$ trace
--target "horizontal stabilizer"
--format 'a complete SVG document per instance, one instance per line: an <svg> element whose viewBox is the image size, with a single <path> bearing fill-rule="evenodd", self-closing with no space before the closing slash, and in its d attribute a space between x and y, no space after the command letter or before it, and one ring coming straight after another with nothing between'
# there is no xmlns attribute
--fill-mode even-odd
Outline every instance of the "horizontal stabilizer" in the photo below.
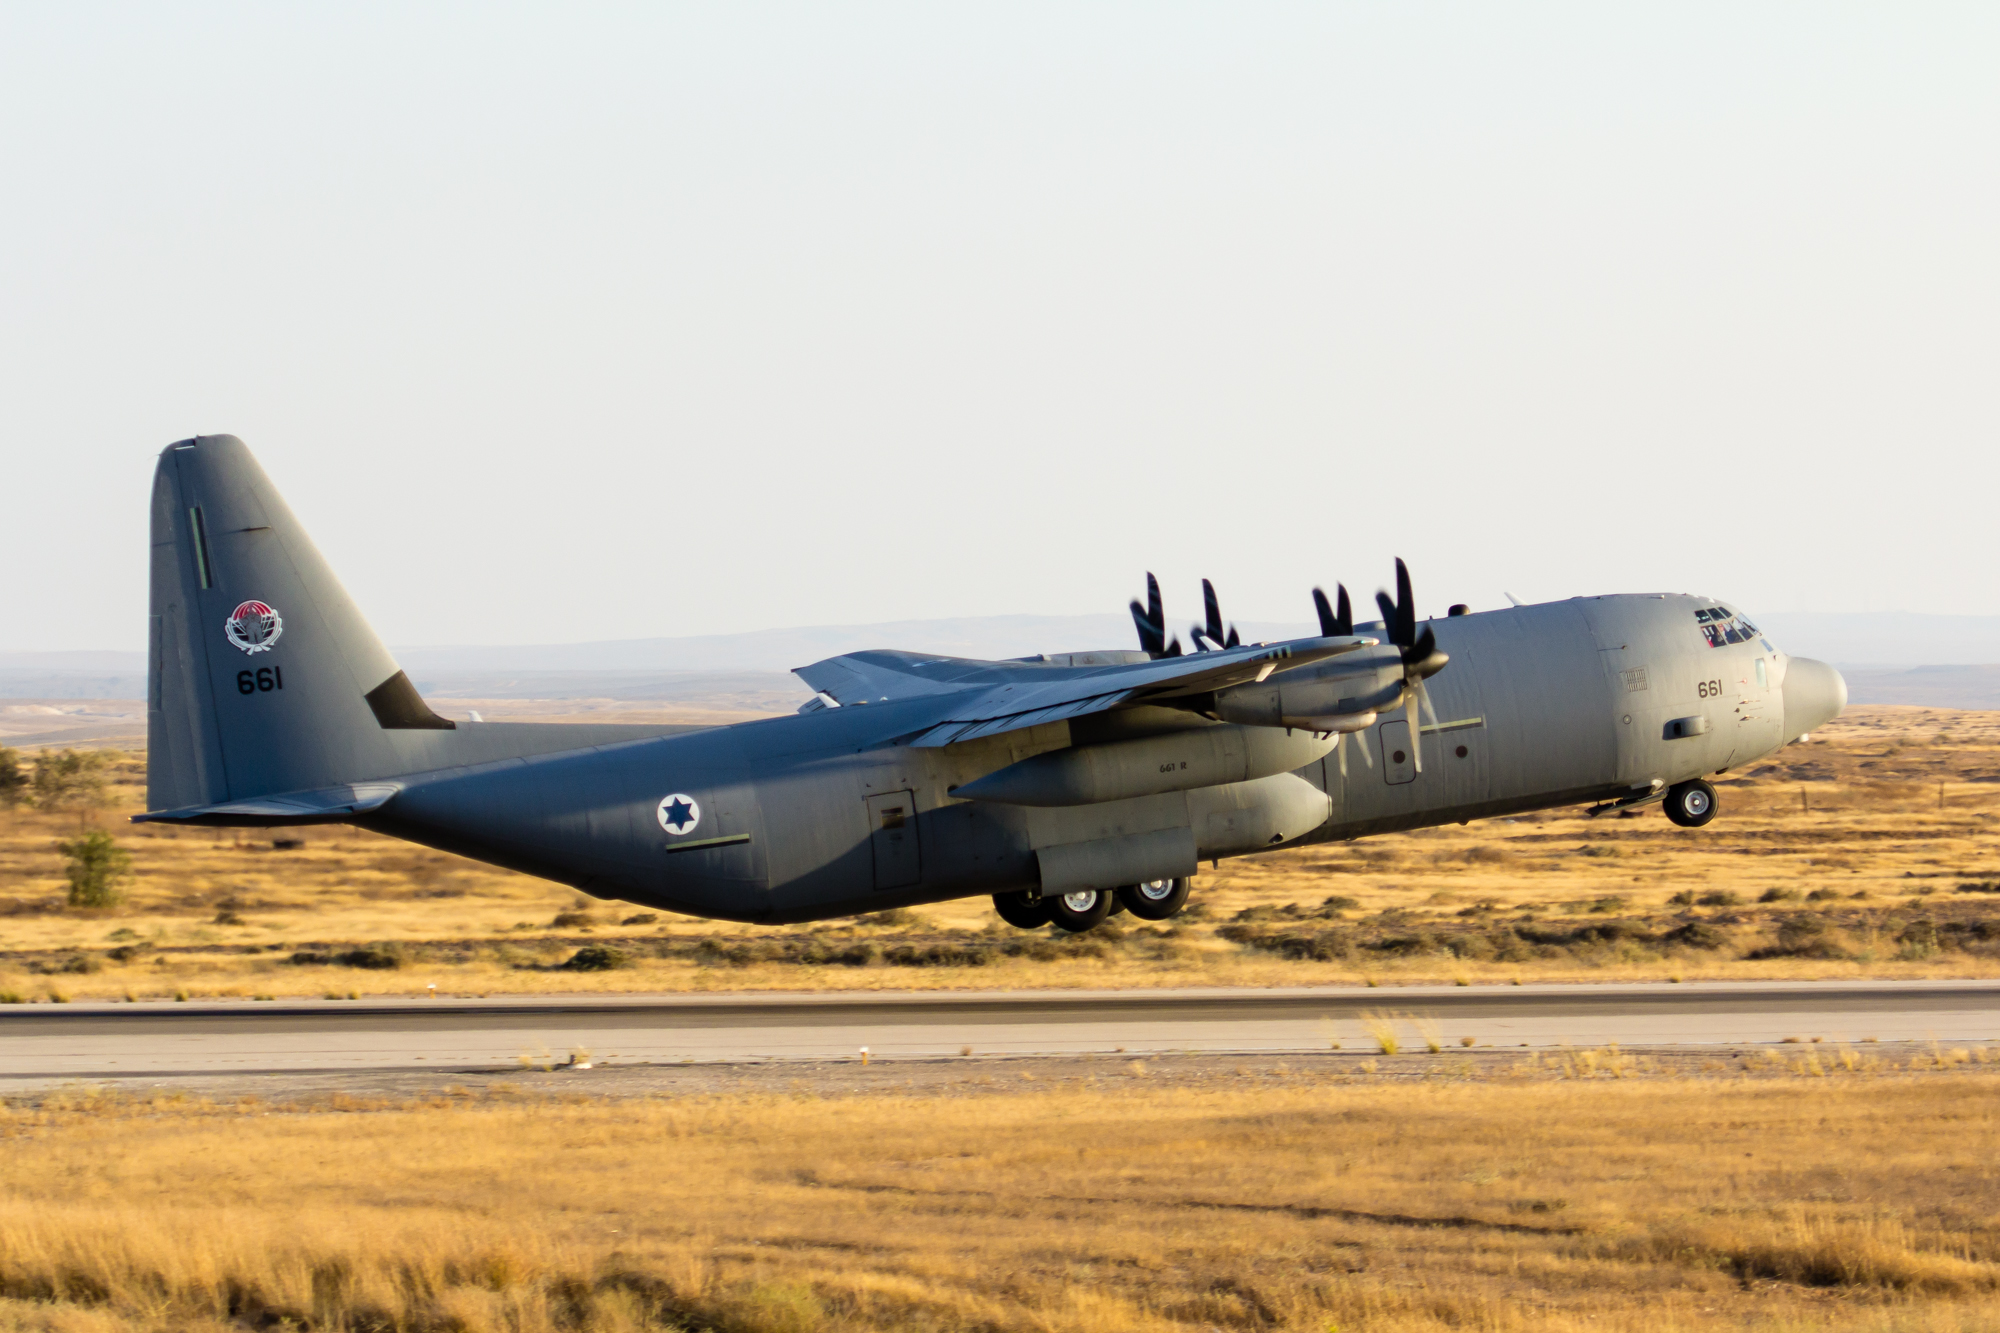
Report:
<svg viewBox="0 0 2000 1333"><path fill-rule="evenodd" d="M402 790L400 784L389 782L360 783L138 815L132 821L181 824L256 827L349 822L353 817L378 809Z"/></svg>

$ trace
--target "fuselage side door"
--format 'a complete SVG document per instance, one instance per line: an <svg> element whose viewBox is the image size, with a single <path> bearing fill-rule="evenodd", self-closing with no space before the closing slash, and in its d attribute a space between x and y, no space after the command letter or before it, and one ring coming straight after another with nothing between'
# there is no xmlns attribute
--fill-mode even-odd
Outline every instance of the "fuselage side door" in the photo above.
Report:
<svg viewBox="0 0 2000 1333"><path fill-rule="evenodd" d="M883 890L917 885L922 876L914 792L905 790L866 797L871 835L875 889Z"/></svg>

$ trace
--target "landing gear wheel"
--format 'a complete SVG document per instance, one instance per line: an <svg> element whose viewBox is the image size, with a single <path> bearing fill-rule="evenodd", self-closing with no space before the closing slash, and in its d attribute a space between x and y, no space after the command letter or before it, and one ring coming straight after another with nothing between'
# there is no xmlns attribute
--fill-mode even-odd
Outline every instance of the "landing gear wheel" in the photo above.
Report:
<svg viewBox="0 0 2000 1333"><path fill-rule="evenodd" d="M1717 811L1717 795L1714 787L1704 779L1695 779L1670 786L1664 797L1665 812L1670 821L1679 826L1692 828L1704 826L1713 819Z"/></svg>
<svg viewBox="0 0 2000 1333"><path fill-rule="evenodd" d="M1187 904L1192 879L1186 877L1171 879L1159 879L1122 887L1116 891L1120 903L1135 916L1145 920L1158 921L1168 919L1180 913Z"/></svg>
<svg viewBox="0 0 2000 1333"><path fill-rule="evenodd" d="M1058 928L1074 933L1089 931L1108 917L1112 894L1103 890L1088 889L1043 900L1049 904L1050 919Z"/></svg>
<svg viewBox="0 0 2000 1333"><path fill-rule="evenodd" d="M1030 899L1022 892L992 894L996 912L1007 924L1022 929L1035 929L1048 925L1051 920L1050 899Z"/></svg>

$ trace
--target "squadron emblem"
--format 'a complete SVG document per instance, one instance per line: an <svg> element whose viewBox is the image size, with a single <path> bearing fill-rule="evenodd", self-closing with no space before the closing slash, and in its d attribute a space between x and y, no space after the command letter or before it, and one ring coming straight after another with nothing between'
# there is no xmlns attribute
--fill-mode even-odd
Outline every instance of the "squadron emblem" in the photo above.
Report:
<svg viewBox="0 0 2000 1333"><path fill-rule="evenodd" d="M254 654L271 650L282 634L283 626L282 618L274 608L260 601L248 600L239 604L225 622L225 633L230 643L247 654Z"/></svg>
<svg viewBox="0 0 2000 1333"><path fill-rule="evenodd" d="M669 835L682 836L690 832L698 825L701 815L699 804L690 796L679 792L662 798L658 805L657 816L662 827Z"/></svg>

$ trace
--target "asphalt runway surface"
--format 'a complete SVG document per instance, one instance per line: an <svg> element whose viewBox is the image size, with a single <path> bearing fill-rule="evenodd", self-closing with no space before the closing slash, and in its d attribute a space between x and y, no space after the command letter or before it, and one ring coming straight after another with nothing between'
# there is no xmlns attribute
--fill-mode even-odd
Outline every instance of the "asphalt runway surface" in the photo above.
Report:
<svg viewBox="0 0 2000 1333"><path fill-rule="evenodd" d="M817 1061L958 1056L1291 1052L1376 1050L1375 1026L1387 1021L1407 1050L1435 1040L1456 1048L1468 1036L1481 1048L1740 1046L1796 1039L1836 1042L2000 1042L2000 981L1848 982L953 993L868 992L363 1001L77 1003L0 1008L0 1080L17 1087L48 1080L385 1071L473 1072L566 1062L582 1050L595 1065Z"/></svg>

